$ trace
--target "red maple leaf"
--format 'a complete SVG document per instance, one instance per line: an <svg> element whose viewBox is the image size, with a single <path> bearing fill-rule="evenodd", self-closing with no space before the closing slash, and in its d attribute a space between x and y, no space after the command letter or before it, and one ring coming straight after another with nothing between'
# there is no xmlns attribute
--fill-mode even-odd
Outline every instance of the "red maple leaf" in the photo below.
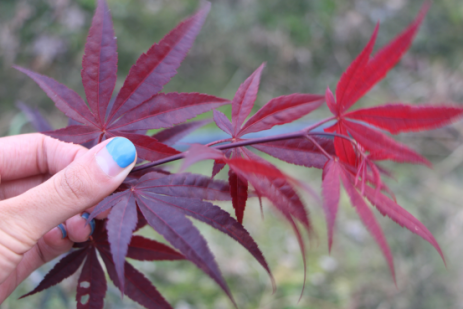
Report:
<svg viewBox="0 0 463 309"><path fill-rule="evenodd" d="M234 302L228 287L223 278L206 241L186 216L196 219L209 225L233 238L252 254L271 276L270 270L259 248L244 227L223 210L204 200L230 200L230 196L228 184L204 176L186 173L168 174L146 170L136 176L127 178L122 187L126 189L113 194L100 202L92 213L88 220L92 219L102 212L111 209L108 219L108 238L121 290L124 286L124 261L132 234L137 225L137 208L142 215L144 223L146 222L184 255L186 259L191 261L218 283L230 298Z"/></svg>
<svg viewBox="0 0 463 309"><path fill-rule="evenodd" d="M232 137L223 141L240 141L245 134L267 130L275 126L292 122L308 114L323 104L323 96L311 94L293 94L272 99L267 103L245 122L253 107L258 93L260 79L264 64L259 67L239 87L232 101L232 119L231 123L224 114L214 109L214 121L220 129ZM312 142L304 138L297 138L290 141L278 141L252 146L257 149L280 159L294 164L322 168L327 159ZM242 223L247 200L248 182L245 178L237 176L234 170L230 168L229 173L230 192L232 197L232 202L238 222ZM225 151L226 158L244 158L265 161L243 147L239 147ZM213 177L226 165L218 159L213 166ZM331 142L325 139L317 138L322 144L326 145L329 151Z"/></svg>
<svg viewBox="0 0 463 309"><path fill-rule="evenodd" d="M111 137L122 136L131 140L136 147L139 158L152 161L178 153L178 151L160 142L154 137L144 135L147 129L169 128L226 103L227 100L204 94L194 93L159 93L163 87L175 74L199 32L210 9L209 3L194 15L179 24L158 43L153 45L146 53L142 54L130 71L115 100L110 101L116 82L117 74L117 47L110 13L105 0L98 0L98 4L87 39L82 64L82 80L88 103L88 107L82 98L72 90L50 78L20 67L15 68L31 77L46 93L54 101L56 106L75 122L63 129L43 133L64 141L91 145Z"/></svg>
<svg viewBox="0 0 463 309"><path fill-rule="evenodd" d="M75 244L76 250L69 253L58 262L49 272L34 290L22 296L21 298L37 293L57 284L75 273L83 263L82 270L78 280L76 299L78 309L100 309L104 308L104 302L107 286L104 272L97 257L97 251L103 260L110 278L116 286L120 288L119 279L116 273L116 267L111 255L107 234L105 227L106 221L96 220L94 233L87 242ZM146 308L163 308L168 309L172 308L147 278L124 259L123 263L125 280L126 284L123 289L123 293ZM127 247L127 257L142 261L183 260L184 256L162 243L139 236L133 236Z"/></svg>
<svg viewBox="0 0 463 309"><path fill-rule="evenodd" d="M324 131L350 136L366 150L370 152L370 160L392 160L400 162L420 163L430 166L429 161L408 147L395 141L374 127L388 131L393 134L404 132L417 131L432 129L445 125L463 114L462 108L444 106L408 105L401 103L389 104L371 108L366 108L348 112L349 108L380 80L385 77L388 71L394 66L409 47L427 11L429 4L425 4L414 21L400 34L388 44L377 52L374 56L370 57L375 41L379 26L377 25L369 42L364 49L348 68L339 81L336 91L336 99L328 87L325 97L330 111L337 117L337 122ZM334 141L337 156L344 162L357 166L360 162L350 140L335 136Z"/></svg>

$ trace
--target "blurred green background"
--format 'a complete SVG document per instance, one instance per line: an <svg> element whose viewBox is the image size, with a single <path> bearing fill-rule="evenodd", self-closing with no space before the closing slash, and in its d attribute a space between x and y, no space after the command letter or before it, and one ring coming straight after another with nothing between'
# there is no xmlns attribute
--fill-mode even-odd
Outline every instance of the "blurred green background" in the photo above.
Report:
<svg viewBox="0 0 463 309"><path fill-rule="evenodd" d="M307 259L308 266L307 283L302 299L298 302L303 280L303 266L297 242L289 227L264 203L265 220L261 219L257 201L249 201L244 224L261 248L274 273L278 288L273 295L268 276L246 251L229 238L202 224L197 224L207 239L240 308L379 308L463 308L463 215L462 206L463 170L463 126L461 122L445 128L429 132L401 135L398 139L416 149L434 163L434 169L411 165L385 164L393 170L396 180L388 181L400 204L422 221L437 238L447 259L447 269L431 245L386 218L377 215L394 254L397 278L396 287L379 249L360 222L344 195L338 218L334 246L330 256L327 249L325 218L318 204L306 199L318 237L311 241ZM256 107L266 103L272 97L295 92L323 93L327 86L335 88L340 75L365 45L377 21L381 23L376 46L382 46L411 22L423 2L412 0L346 0L213 0L211 12L194 46L180 68L177 76L165 87L165 91L195 91L231 98L241 82L263 62L267 62ZM0 136L32 131L24 117L13 105L19 100L39 108L56 128L65 126L66 120L37 85L10 66L17 64L54 78L85 96L80 79L81 61L85 40L95 6L95 0L0 0ZM443 0L434 2L410 50L384 80L364 97L356 106L372 106L386 102L432 103L437 104L463 102L463 6L460 0ZM118 40L119 66L117 89L121 86L130 67L142 53L200 5L198 0L108 0ZM210 279L188 262L135 263L176 309L207 308L233 308L226 297ZM51 266L47 265L31 275L0 307L5 308L74 308L76 276L40 294L21 300L16 298L35 287ZM316 170L303 169L283 163L277 163L285 172L308 182L319 191L321 172ZM126 296L122 302L115 287L110 283L105 308L139 308ZM328 108L322 107L304 121L314 120L328 115ZM194 172L209 171L212 165L202 162L190 170ZM198 134L215 133L212 125ZM152 231L146 229L141 233L159 239ZM220 205L231 212L231 205ZM230 113L229 106L222 111Z"/></svg>

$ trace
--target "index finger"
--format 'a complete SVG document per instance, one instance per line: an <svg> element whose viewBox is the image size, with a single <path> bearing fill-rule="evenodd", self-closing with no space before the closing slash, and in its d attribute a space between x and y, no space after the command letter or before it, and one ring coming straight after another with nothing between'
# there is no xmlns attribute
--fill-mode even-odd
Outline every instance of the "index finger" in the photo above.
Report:
<svg viewBox="0 0 463 309"><path fill-rule="evenodd" d="M76 159L86 153L89 150L81 146L70 143L66 143L38 133L34 133L0 138L0 182L5 181L14 180L41 174L55 174L64 168Z"/></svg>

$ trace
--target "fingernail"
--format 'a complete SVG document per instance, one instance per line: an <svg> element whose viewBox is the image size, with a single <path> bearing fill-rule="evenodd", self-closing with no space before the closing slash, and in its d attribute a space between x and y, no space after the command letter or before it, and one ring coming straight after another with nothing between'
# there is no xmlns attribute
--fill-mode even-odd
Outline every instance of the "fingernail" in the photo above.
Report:
<svg viewBox="0 0 463 309"><path fill-rule="evenodd" d="M94 231L95 227L95 222L93 218L88 224L89 224L91 228L91 232L90 235L92 235ZM86 220L89 218L89 213L85 212L80 216Z"/></svg>
<svg viewBox="0 0 463 309"><path fill-rule="evenodd" d="M95 157L97 162L100 167L108 176L113 177L117 175L121 172L135 160L136 155L136 151L135 147L132 142L125 138L117 137L112 140L102 149L97 153Z"/></svg>
<svg viewBox="0 0 463 309"><path fill-rule="evenodd" d="M60 224L57 226L60 231L61 231L62 235L62 239L66 238L67 237L67 233L65 228L63 224Z"/></svg>

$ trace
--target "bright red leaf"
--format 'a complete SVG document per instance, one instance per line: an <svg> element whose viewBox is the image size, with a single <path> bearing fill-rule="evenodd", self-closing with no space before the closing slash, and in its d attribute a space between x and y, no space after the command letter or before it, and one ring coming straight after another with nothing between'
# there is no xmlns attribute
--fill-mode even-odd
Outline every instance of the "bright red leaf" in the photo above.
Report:
<svg viewBox="0 0 463 309"><path fill-rule="evenodd" d="M378 25L375 29L369 43L341 77L336 90L336 102L329 88L326 92L326 101L331 111L338 119L337 123L325 130L325 131L353 137L367 151L371 152L370 159L375 160L394 160L400 162L421 163L431 166L427 160L406 146L397 142L380 132L358 123L360 121L379 127L393 133L431 129L447 124L463 114L463 108L449 107L409 106L401 103L363 109L351 112L345 112L372 87L384 77L390 69L394 66L409 47L425 15L429 5L425 4L416 18L401 34L370 58L378 30ZM356 151L349 140L336 136L335 141L336 155L344 162L354 166L363 161L357 159Z"/></svg>

